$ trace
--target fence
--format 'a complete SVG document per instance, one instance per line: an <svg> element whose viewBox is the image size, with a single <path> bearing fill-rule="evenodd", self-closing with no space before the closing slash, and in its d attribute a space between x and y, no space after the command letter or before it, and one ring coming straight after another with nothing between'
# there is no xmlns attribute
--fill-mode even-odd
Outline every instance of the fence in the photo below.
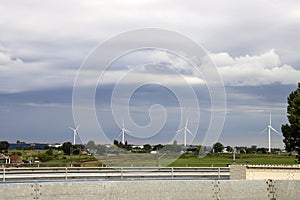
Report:
<svg viewBox="0 0 300 200"><path fill-rule="evenodd" d="M105 167L41 167L39 168L4 168L0 169L0 178L4 182L9 181L32 180L59 180L82 179L96 179L125 178L229 178L229 167L121 167L117 168Z"/></svg>

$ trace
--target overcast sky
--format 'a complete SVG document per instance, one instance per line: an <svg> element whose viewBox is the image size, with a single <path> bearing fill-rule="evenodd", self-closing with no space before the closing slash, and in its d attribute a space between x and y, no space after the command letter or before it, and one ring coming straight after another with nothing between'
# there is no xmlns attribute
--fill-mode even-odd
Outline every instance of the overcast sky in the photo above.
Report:
<svg viewBox="0 0 300 200"><path fill-rule="evenodd" d="M286 115L286 99L289 93L296 88L300 78L300 58L299 54L300 44L300 4L296 1L262 0L196 1L146 1L142 0L114 1L101 1L67 0L62 2L56 0L39 2L31 0L23 1L0 1L0 140L36 142L57 142L72 141L72 133L68 126L74 126L72 111L72 89L78 70L91 51L101 43L118 34L138 28L153 27L173 30L187 36L204 47L217 67L225 85L227 100L227 112L225 124L219 140L226 145L249 145L267 146L267 134L259 134L268 124L270 111L272 111L272 126L279 131L282 124L287 122ZM183 70L186 63L175 56L164 52L155 51L132 54L118 60L104 78L106 85L97 89L97 99L98 119L102 121L103 127L112 140L119 137L119 131L110 112L110 103L113 87L111 86L121 75L133 66L138 66L140 70L151 69L151 80L160 80L169 73L158 73L162 68L170 66L182 72L187 80L196 88L203 83L202 80ZM154 104L160 104L171 109L167 119L168 124L161 130L166 133L165 141L156 139L151 142L167 142L173 140L171 136L178 128L178 102L172 94L160 86L147 86L139 90L132 98L131 106L134 111L133 119L140 125L147 125L149 121L148 109ZM190 122L191 129L199 129L199 133L208 128L204 125L209 121L210 109L209 95L205 87L198 87L196 94L201 101L200 112L201 118L200 127ZM273 147L283 147L282 138L273 133L272 142ZM128 136L129 142L144 142ZM177 82L169 76L168 83ZM195 142L201 143L202 135ZM182 135L177 140L182 144ZM82 138L88 139L82 131Z"/></svg>

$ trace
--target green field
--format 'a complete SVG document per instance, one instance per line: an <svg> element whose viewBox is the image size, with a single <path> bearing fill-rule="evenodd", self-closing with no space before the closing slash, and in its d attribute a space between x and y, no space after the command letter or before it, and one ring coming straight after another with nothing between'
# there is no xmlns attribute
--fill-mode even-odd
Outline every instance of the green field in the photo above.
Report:
<svg viewBox="0 0 300 200"><path fill-rule="evenodd" d="M199 158L190 156L176 159L170 158L166 158L157 160L154 156L149 154L141 156L142 155L137 156L133 154L127 155L120 155L115 157L111 157L103 156L95 158L91 156L65 156L64 155L65 159L61 159L61 158L40 164L47 166L70 166L72 160L73 165L88 166L96 166L133 167L153 167L158 166L181 167L225 167L233 163L232 155L228 154L213 155L209 155L203 158ZM279 165L288 165L297 164L294 156L283 155L253 154L243 154L236 156L236 164L261 164L268 165L266 164Z"/></svg>
<svg viewBox="0 0 300 200"><path fill-rule="evenodd" d="M287 165L296 164L296 158L292 156L285 155L267 154L241 154L236 156L236 164L274 164ZM218 154L216 155L209 155L203 158L182 158L177 160L170 165L171 166L180 166L185 167L183 166L194 167L202 166L205 167L211 166L220 167L224 167L228 165L229 164L233 164L233 159L231 154Z"/></svg>
<svg viewBox="0 0 300 200"><path fill-rule="evenodd" d="M54 151L51 160L29 165L27 163L19 166L26 166L57 167L62 167L77 166L87 166L91 167L96 166L125 167L154 167L158 166L181 167L225 167L233 163L233 154L209 154L202 158L198 158L193 154L186 154L177 159L176 155L163 155L159 156L147 153L138 153L122 154L110 156L97 156L97 157L85 155L75 155L71 156L60 153L62 152ZM297 164L297 158L288 154L236 154L236 164L257 164L288 165ZM44 154L45 151L21 151L23 161L24 160L29 160L40 154Z"/></svg>

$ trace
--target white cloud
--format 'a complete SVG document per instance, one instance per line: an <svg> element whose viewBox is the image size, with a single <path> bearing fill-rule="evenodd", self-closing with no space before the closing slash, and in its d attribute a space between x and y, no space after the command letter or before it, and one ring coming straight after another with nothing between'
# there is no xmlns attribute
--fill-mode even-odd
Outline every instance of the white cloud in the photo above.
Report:
<svg viewBox="0 0 300 200"><path fill-rule="evenodd" d="M262 54L250 56L249 55L234 57L225 52L210 54L211 59L217 66L225 84L231 86L249 86L266 85L275 83L286 84L294 84L300 81L300 72L290 65L281 64L280 56L272 49ZM76 75L77 69L70 69L53 67L46 62L24 62L5 53L0 53L0 72L1 70L0 78L0 92L17 92L29 90L58 87L72 87ZM146 62L146 64L133 65L127 69L131 70L130 75L131 79L126 79L125 84L131 84L135 82L161 82L165 84L170 84L175 85L181 83L179 80L183 77L188 84L204 84L203 80L197 76L192 67L183 59L175 55L162 51L154 51L150 52L141 52L130 56L126 59L122 59L119 63L121 65L132 60L136 59L140 62ZM121 68L107 71L101 80L101 84L115 84L127 71L126 66ZM100 74L100 70L86 70L80 72L84 79L83 86L89 86L95 84L98 78L93 75ZM169 67L169 71L164 70Z"/></svg>
<svg viewBox="0 0 300 200"><path fill-rule="evenodd" d="M4 65L16 63L22 63L22 60L18 58L15 58L15 59L11 57L11 56L6 53L0 51L0 69L1 71L1 66L3 67Z"/></svg>
<svg viewBox="0 0 300 200"><path fill-rule="evenodd" d="M247 55L238 57L232 57L227 53L211 54L211 59L215 62L218 67L220 73L223 78L225 85L238 86L247 86L266 85L275 83L286 84L295 84L300 81L300 71L295 69L290 65L285 64L281 64L280 58L273 48L263 54L251 56Z"/></svg>

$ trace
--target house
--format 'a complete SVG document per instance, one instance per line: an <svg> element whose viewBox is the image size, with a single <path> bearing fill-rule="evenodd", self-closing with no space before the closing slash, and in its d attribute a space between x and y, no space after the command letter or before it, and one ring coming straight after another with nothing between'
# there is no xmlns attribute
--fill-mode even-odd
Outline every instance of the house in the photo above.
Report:
<svg viewBox="0 0 300 200"><path fill-rule="evenodd" d="M11 163L22 163L22 160L20 156L16 155L11 155L13 156L10 156Z"/></svg>
<svg viewBox="0 0 300 200"><path fill-rule="evenodd" d="M9 156L5 156L4 154L0 153L0 163L3 164L10 164L11 161Z"/></svg>

